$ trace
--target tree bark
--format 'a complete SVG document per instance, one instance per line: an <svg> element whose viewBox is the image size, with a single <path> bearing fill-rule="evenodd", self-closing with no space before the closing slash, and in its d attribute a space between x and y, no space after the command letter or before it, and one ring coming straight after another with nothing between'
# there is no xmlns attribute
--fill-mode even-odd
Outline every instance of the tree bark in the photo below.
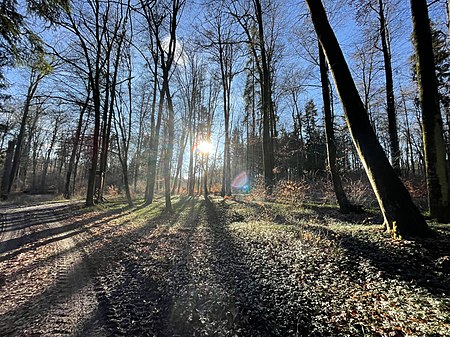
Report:
<svg viewBox="0 0 450 337"><path fill-rule="evenodd" d="M328 70L323 50L319 42L319 61L322 89L324 118L325 122L325 132L327 151L329 167L335 193L340 209L342 213L347 213L352 212L353 208L348 199L343 188L338 166L336 160L336 148L334 132L333 119L331 108L328 74Z"/></svg>
<svg viewBox="0 0 450 337"><path fill-rule="evenodd" d="M165 94L163 90L161 90L159 99L158 108L158 113L156 122L155 127L151 136L150 150L149 157L147 189L146 200L146 204L150 204L153 202L155 190L155 186L157 166L157 162L159 147L159 142L160 132L162 120L162 116L164 104L164 96Z"/></svg>
<svg viewBox="0 0 450 337"><path fill-rule="evenodd" d="M187 131L185 127L183 127L180 143L178 156L176 172L173 184L171 193L174 194L176 193L179 180L181 180L181 174L183 165L184 155L188 137L187 136Z"/></svg>
<svg viewBox="0 0 450 337"><path fill-rule="evenodd" d="M274 182L274 164L273 141L271 137L271 116L273 115L272 108L273 110L271 95L271 79L265 44L264 29L261 4L260 0L255 0L256 17L257 21L259 41L261 52L261 69L262 75L260 80L261 88L262 109L263 127L263 152L264 174L265 185L267 194L271 195Z"/></svg>
<svg viewBox="0 0 450 337"><path fill-rule="evenodd" d="M100 99L100 95L99 80L97 79L93 81L93 91L94 113L94 130L92 139L92 143L91 166L89 172L86 199L86 206L94 206L94 200L96 181L99 152L100 119L101 115L100 106L101 106Z"/></svg>
<svg viewBox="0 0 450 337"><path fill-rule="evenodd" d="M81 134L83 123L83 116L86 111L90 97L90 93L88 93L86 100L80 111L80 114L78 119L77 128L75 133L75 137L71 154L69 161L68 168L66 174L65 187L64 192L64 196L67 200L71 197L71 193L70 184L72 174L74 170L74 166L77 153L80 141Z"/></svg>
<svg viewBox="0 0 450 337"><path fill-rule="evenodd" d="M11 176L13 157L16 140L8 141L8 145L6 153L2 178L1 185L1 191L0 195L2 199L2 200L6 200L8 196L8 192L9 180Z"/></svg>
<svg viewBox="0 0 450 337"><path fill-rule="evenodd" d="M411 0L411 8L413 23L413 35L415 48L417 56L417 74L419 87L420 103L422 111L423 138L427 179L429 208L431 217L435 218L441 222L450 222L449 186L445 148L442 119L439 104L438 85L436 75L436 71L432 43L432 38L427 4L426 0Z"/></svg>
<svg viewBox="0 0 450 337"><path fill-rule="evenodd" d="M171 201L171 185L170 181L171 175L171 162L173 154L174 136L174 109L172 99L169 88L169 76L168 71L163 71L164 81L163 85L163 89L166 93L168 112L167 125L166 123L167 133L167 144L165 149L164 160L164 178L165 200L165 212L173 212Z"/></svg>
<svg viewBox="0 0 450 337"><path fill-rule="evenodd" d="M427 224L418 209L414 204L409 194L392 167L375 135L370 123L369 118L359 94L339 44L329 23L322 3L318 0L306 0L311 14L313 23L321 45L328 61L343 107L346 119L353 141L375 194L384 218L385 227L394 237L425 236L430 232Z"/></svg>
<svg viewBox="0 0 450 337"><path fill-rule="evenodd" d="M46 158L45 158L43 167L41 180L40 187L41 192L44 192L46 183L47 174L48 168L50 161L50 157L53 150L54 145L56 141L58 131L59 123L59 117L57 116L55 121L55 125L54 129L50 143L49 149L47 151Z"/></svg>
<svg viewBox="0 0 450 337"><path fill-rule="evenodd" d="M18 172L22 150L25 134L26 124L28 117L31 102L34 97L40 82L45 76L36 70L32 68L30 78L30 83L28 88L27 93L26 99L24 105L24 109L21 121L19 133L17 137L16 145L14 153L13 160L5 196L3 197L7 198L12 188L16 176Z"/></svg>
<svg viewBox="0 0 450 337"><path fill-rule="evenodd" d="M401 175L400 166L400 151L396 115L394 91L390 49L388 43L388 33L386 20L383 5L383 0L379 0L379 10L378 12L380 24L380 32L384 61L384 65L386 85L386 97L387 107L388 125L390 145L391 157L392 165L397 174Z"/></svg>

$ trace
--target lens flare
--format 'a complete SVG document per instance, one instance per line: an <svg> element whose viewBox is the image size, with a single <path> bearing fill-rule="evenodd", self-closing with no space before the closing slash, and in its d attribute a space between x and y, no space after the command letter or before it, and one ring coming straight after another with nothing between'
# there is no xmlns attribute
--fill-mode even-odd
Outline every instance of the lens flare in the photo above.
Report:
<svg viewBox="0 0 450 337"><path fill-rule="evenodd" d="M245 191L248 189L249 185L249 179L247 174L244 170L243 172L239 173L233 180L231 184L232 187L237 189L241 189Z"/></svg>

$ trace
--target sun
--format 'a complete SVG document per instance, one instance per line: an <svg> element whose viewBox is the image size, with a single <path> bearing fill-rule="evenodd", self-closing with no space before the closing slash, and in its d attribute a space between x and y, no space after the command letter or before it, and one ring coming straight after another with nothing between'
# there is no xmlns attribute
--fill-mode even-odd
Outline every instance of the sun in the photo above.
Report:
<svg viewBox="0 0 450 337"><path fill-rule="evenodd" d="M187 56L184 50L184 46L183 42L179 39L176 39L176 42L174 56L174 61L177 65L182 66L184 66L187 62ZM170 36L167 36L163 38L162 43L162 47L165 53L168 53L170 41Z"/></svg>
<svg viewBox="0 0 450 337"><path fill-rule="evenodd" d="M212 143L206 140L202 140L197 146L198 151L203 154L208 154L212 152L213 147Z"/></svg>

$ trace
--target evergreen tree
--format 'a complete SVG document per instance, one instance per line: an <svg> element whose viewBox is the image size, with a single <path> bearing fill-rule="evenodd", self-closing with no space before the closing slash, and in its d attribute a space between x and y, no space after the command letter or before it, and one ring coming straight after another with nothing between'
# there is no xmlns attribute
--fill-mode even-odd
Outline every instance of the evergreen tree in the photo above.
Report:
<svg viewBox="0 0 450 337"><path fill-rule="evenodd" d="M317 123L318 111L314 102L311 98L305 105L304 118L303 122L305 134L305 169L311 171L323 171L325 167L326 150L323 132L320 129Z"/></svg>
<svg viewBox="0 0 450 337"><path fill-rule="evenodd" d="M40 55L40 61L45 64L46 62L43 56L43 49L42 40L32 30L27 23L26 18L26 14L36 15L50 22L55 22L61 13L69 10L69 0L30 0L26 1L27 13L21 13L19 8L25 5L14 0L3 0L0 5L0 88L5 87L6 83L3 72L3 67L13 65L19 60L25 60L32 55L36 56Z"/></svg>

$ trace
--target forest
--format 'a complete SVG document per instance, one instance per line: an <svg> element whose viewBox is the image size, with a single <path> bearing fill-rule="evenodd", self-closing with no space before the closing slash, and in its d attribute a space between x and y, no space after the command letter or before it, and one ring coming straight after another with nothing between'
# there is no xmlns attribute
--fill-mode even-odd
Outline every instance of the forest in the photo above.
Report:
<svg viewBox="0 0 450 337"><path fill-rule="evenodd" d="M450 336L450 0L86 0L0 0L0 336Z"/></svg>

